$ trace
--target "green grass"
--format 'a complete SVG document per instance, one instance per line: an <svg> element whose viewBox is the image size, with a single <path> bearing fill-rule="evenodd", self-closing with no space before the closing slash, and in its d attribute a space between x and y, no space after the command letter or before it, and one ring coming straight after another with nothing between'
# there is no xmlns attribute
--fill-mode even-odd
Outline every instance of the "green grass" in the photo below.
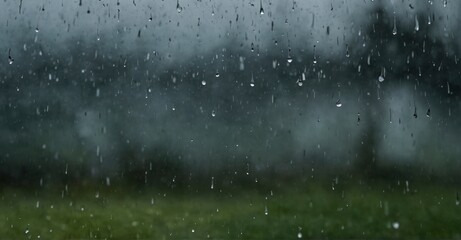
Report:
<svg viewBox="0 0 461 240"><path fill-rule="evenodd" d="M95 189L70 189L64 194L54 192L50 190L28 191L7 188L1 192L0 207L0 235L2 239L103 239L271 239L324 238L405 238L446 239L461 238L461 205L455 204L457 187L432 185L410 186L407 192L405 184L388 184L336 186L333 191L331 185L309 184L291 186L287 184L270 189L257 191L249 188L228 190L222 189L196 191L186 190L181 191L146 189L139 191L107 188L100 191L97 198Z"/></svg>

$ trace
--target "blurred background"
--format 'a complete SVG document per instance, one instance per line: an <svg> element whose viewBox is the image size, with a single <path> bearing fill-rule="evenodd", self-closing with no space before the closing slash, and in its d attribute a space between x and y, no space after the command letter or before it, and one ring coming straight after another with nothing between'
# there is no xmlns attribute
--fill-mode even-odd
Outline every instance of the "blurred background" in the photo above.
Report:
<svg viewBox="0 0 461 240"><path fill-rule="evenodd" d="M459 193L461 166L461 117L460 18L461 4L454 0L320 1L245 0L241 1L197 0L38 1L0 1L0 189L3 210L0 232L12 237L85 238L219 238L400 237L459 238ZM139 212L131 217L152 214L169 227L156 229L151 217L117 223L107 230L107 214L124 209L120 206ZM206 221L219 222L203 205L222 207L231 213L239 209L228 202L251 207L238 216L224 215L217 227ZM271 221L243 217L253 211L269 216L270 204L282 204ZM167 209L191 216L191 225L179 226ZM53 224L68 224L61 228L38 224L44 215ZM156 208L151 213L140 210L135 202L145 198L145 208ZM76 201L93 208L92 216L82 214L84 207L74 205ZM347 215L327 210L347 208L360 205ZM303 207L311 209L314 201L322 205L313 212L303 214ZM197 219L202 219L202 227L211 229L198 236ZM111 214L111 219L126 219L128 213ZM154 204L156 197L167 200L159 208ZM117 225L134 227L116 233ZM85 219L100 214L100 221ZM277 200L273 191L284 191ZM394 202L396 210L391 214L389 208ZM384 218L374 215L377 207ZM69 208L76 210L60 216ZM417 206L424 210L410 211Z"/></svg>

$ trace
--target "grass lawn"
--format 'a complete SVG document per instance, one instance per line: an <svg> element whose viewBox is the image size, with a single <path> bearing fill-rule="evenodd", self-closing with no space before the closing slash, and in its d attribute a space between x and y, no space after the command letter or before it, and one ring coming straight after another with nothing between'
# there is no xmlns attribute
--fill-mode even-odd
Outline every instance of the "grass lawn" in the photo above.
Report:
<svg viewBox="0 0 461 240"><path fill-rule="evenodd" d="M327 184L284 184L271 189L257 191L249 188L227 190L218 188L198 191L186 190L158 190L145 188L141 191L129 190L122 187L96 190L92 188L80 188L64 190L45 190L3 189L0 193L0 238L5 239L179 239L285 239L330 238L407 238L446 239L461 238L461 205L456 203L458 187L450 186L421 184L417 186L393 183L387 184L334 186Z"/></svg>

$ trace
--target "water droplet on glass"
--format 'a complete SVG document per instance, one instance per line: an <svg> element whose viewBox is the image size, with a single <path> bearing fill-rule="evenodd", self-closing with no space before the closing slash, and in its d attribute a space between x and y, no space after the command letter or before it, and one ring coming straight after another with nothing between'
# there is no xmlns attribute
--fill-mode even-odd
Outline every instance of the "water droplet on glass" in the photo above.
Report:
<svg viewBox="0 0 461 240"><path fill-rule="evenodd" d="M380 82L383 82L385 80L383 76L381 74L378 78L379 83Z"/></svg>
<svg viewBox="0 0 461 240"><path fill-rule="evenodd" d="M415 29L414 27L415 31L419 31L419 22L417 16L415 16Z"/></svg>
<svg viewBox="0 0 461 240"><path fill-rule="evenodd" d="M302 233L300 231L297 235L297 238L301 239L302 237Z"/></svg>
<svg viewBox="0 0 461 240"><path fill-rule="evenodd" d="M292 63L293 59L289 56L287 58L287 62L290 63Z"/></svg>
<svg viewBox="0 0 461 240"><path fill-rule="evenodd" d="M398 222L394 222L393 224L392 222L392 227L395 229L399 229L399 223Z"/></svg>
<svg viewBox="0 0 461 240"><path fill-rule="evenodd" d="M303 86L303 81L299 79L297 81L298 86L301 87Z"/></svg>
<svg viewBox="0 0 461 240"><path fill-rule="evenodd" d="M177 8L176 6L178 13L180 13L182 12L182 8L179 3L179 0L177 2Z"/></svg>
<svg viewBox="0 0 461 240"><path fill-rule="evenodd" d="M11 49L9 49L8 54L8 62L11 66L12 63L13 65L14 59L11 55Z"/></svg>
<svg viewBox="0 0 461 240"><path fill-rule="evenodd" d="M338 107L338 108L342 106L341 100L339 98L336 103L336 107Z"/></svg>
<svg viewBox="0 0 461 240"><path fill-rule="evenodd" d="M219 72L216 72L215 76L216 78L220 77L220 76Z"/></svg>
<svg viewBox="0 0 461 240"><path fill-rule="evenodd" d="M213 110L211 114L212 117L215 117L216 115L215 111Z"/></svg>
<svg viewBox="0 0 461 240"><path fill-rule="evenodd" d="M430 109L429 107L426 113L426 116L429 117L430 117L431 112Z"/></svg>
<svg viewBox="0 0 461 240"><path fill-rule="evenodd" d="M204 87L206 85L206 81L204 80L203 79L201 83Z"/></svg>
<svg viewBox="0 0 461 240"><path fill-rule="evenodd" d="M397 35L397 29L395 15L394 18L394 22L392 34L395 35Z"/></svg>
<svg viewBox="0 0 461 240"><path fill-rule="evenodd" d="M264 10L262 4L262 0L260 0L260 14L263 15L264 14Z"/></svg>
<svg viewBox="0 0 461 240"><path fill-rule="evenodd" d="M266 205L265 207L264 214L267 215L268 215L268 209Z"/></svg>
<svg viewBox="0 0 461 240"><path fill-rule="evenodd" d="M36 34L37 33L39 32L39 28L37 26L35 29Z"/></svg>

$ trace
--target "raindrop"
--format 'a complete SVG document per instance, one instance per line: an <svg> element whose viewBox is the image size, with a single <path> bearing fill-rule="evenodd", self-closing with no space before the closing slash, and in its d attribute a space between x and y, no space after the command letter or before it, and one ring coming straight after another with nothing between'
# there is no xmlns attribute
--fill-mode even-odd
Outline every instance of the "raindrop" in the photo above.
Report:
<svg viewBox="0 0 461 240"><path fill-rule="evenodd" d="M37 26L35 29L36 34L37 33L39 32L39 28Z"/></svg>
<svg viewBox="0 0 461 240"><path fill-rule="evenodd" d="M457 206L460 205L460 199L459 192L457 192L456 195L456 202L455 202Z"/></svg>
<svg viewBox="0 0 461 240"><path fill-rule="evenodd" d="M415 31L419 31L419 22L417 16L415 16Z"/></svg>
<svg viewBox="0 0 461 240"><path fill-rule="evenodd" d="M262 4L262 0L260 0L260 14L263 15L264 15L264 10Z"/></svg>
<svg viewBox="0 0 461 240"><path fill-rule="evenodd" d="M390 107L389 110L389 122L392 123L392 111Z"/></svg>
<svg viewBox="0 0 461 240"><path fill-rule="evenodd" d="M206 85L206 81L204 80L202 80L201 83L204 87Z"/></svg>
<svg viewBox="0 0 461 240"><path fill-rule="evenodd" d="M9 49L8 56L8 62L11 66L12 63L13 65L14 59L11 55L11 49Z"/></svg>
<svg viewBox="0 0 461 240"><path fill-rule="evenodd" d="M385 67L382 67L380 77L379 75L378 80L379 82L383 82L385 79L386 74L386 70Z"/></svg>
<svg viewBox="0 0 461 240"><path fill-rule="evenodd" d="M429 107L428 110L426 112L426 116L429 117L430 117L431 111Z"/></svg>
<svg viewBox="0 0 461 240"><path fill-rule="evenodd" d="M302 237L302 233L300 231L297 235L298 239L301 239Z"/></svg>
<svg viewBox="0 0 461 240"><path fill-rule="evenodd" d="M348 59L350 57L349 48L348 44L346 44L346 55L345 55Z"/></svg>
<svg viewBox="0 0 461 240"><path fill-rule="evenodd" d="M218 71L217 71L215 75L216 78L220 77L220 75Z"/></svg>
<svg viewBox="0 0 461 240"><path fill-rule="evenodd" d="M392 33L393 35L397 35L397 29L395 15L394 18L394 24Z"/></svg>
<svg viewBox="0 0 461 240"><path fill-rule="evenodd" d="M216 116L216 114L214 110L212 110L211 116L214 117Z"/></svg>
<svg viewBox="0 0 461 240"><path fill-rule="evenodd" d="M417 109L415 105L414 111L414 115L413 113L414 118L417 118Z"/></svg>
<svg viewBox="0 0 461 240"><path fill-rule="evenodd" d="M303 81L300 79L298 79L297 82L298 86L301 87L303 86Z"/></svg>
<svg viewBox="0 0 461 240"><path fill-rule="evenodd" d="M392 222L392 227L395 229L399 229L399 223L398 222L394 222L393 224Z"/></svg>
<svg viewBox="0 0 461 240"><path fill-rule="evenodd" d="M292 60L291 56L288 56L287 58L287 62L290 63L292 63L293 59Z"/></svg>
<svg viewBox="0 0 461 240"><path fill-rule="evenodd" d="M313 64L316 64L317 63L316 50L316 45L314 45L313 50Z"/></svg>
<svg viewBox="0 0 461 240"><path fill-rule="evenodd" d="M361 118L360 117L360 113L358 113L357 116L357 125L359 125Z"/></svg>
<svg viewBox="0 0 461 240"><path fill-rule="evenodd" d="M268 215L268 209L266 205L265 207L264 214L267 215Z"/></svg>
<svg viewBox="0 0 461 240"><path fill-rule="evenodd" d="M211 184L210 189L214 189L214 177L212 177L211 180Z"/></svg>
<svg viewBox="0 0 461 240"><path fill-rule="evenodd" d="M339 107L337 108L342 107L342 104L340 99L338 99L336 103L336 107Z"/></svg>
<svg viewBox="0 0 461 240"><path fill-rule="evenodd" d="M253 87L255 86L253 74L252 72L252 76L250 82L250 86Z"/></svg>
<svg viewBox="0 0 461 240"><path fill-rule="evenodd" d="M182 8L179 3L179 0L177 0L177 6L176 6L178 13L181 13L182 12Z"/></svg>

